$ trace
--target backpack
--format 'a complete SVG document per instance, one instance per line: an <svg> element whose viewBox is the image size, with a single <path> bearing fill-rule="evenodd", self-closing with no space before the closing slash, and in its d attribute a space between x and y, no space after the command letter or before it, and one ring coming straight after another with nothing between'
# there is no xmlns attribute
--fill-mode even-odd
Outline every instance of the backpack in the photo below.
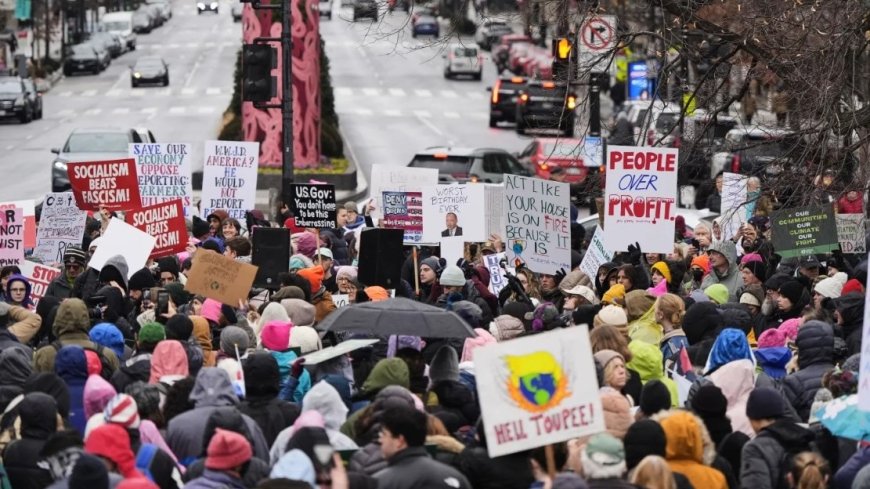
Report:
<svg viewBox="0 0 870 489"><path fill-rule="evenodd" d="M109 382L114 372L114 368L105 354L106 347L96 344L93 346L81 346L85 349L96 353L101 363L101 369L100 376ZM67 346L61 344L60 340L56 340L49 345L54 349L56 353L64 346Z"/></svg>

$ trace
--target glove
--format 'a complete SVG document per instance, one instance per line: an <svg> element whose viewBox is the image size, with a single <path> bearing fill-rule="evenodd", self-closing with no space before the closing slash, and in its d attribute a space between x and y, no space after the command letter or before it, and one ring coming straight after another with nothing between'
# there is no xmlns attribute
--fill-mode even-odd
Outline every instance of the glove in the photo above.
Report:
<svg viewBox="0 0 870 489"><path fill-rule="evenodd" d="M628 245L628 262L634 264L639 264L642 254L641 248L638 241L633 245Z"/></svg>
<svg viewBox="0 0 870 489"><path fill-rule="evenodd" d="M290 375L297 379L302 375L304 368L305 358L299 358L292 364L291 369Z"/></svg>
<svg viewBox="0 0 870 489"><path fill-rule="evenodd" d="M562 268L556 272L553 277L556 284L558 286L565 277L567 273L564 268Z"/></svg>

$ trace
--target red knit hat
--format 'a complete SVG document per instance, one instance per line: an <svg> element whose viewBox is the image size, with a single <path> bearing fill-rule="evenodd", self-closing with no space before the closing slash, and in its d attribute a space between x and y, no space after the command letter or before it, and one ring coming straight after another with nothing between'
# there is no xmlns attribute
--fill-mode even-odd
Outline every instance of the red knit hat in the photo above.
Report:
<svg viewBox="0 0 870 489"><path fill-rule="evenodd" d="M841 296L844 296L850 293L855 293L864 294L865 290L861 283L856 279L850 279L844 285L841 292Z"/></svg>
<svg viewBox="0 0 870 489"><path fill-rule="evenodd" d="M218 428L209 443L205 463L206 469L221 470L227 470L236 468L248 462L252 457L252 451L251 446L244 436L234 432Z"/></svg>

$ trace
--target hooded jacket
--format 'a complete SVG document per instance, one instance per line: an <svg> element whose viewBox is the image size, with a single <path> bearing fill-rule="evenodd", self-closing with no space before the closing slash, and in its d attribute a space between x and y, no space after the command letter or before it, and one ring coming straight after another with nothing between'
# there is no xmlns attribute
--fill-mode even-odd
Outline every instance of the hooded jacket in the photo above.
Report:
<svg viewBox="0 0 870 489"><path fill-rule="evenodd" d="M34 304L31 297L32 287L28 279L19 274L13 274L8 278L5 291L5 299L8 304L13 305L17 305L29 309L34 309ZM12 302L10 290L12 285L15 282L22 282L25 286L25 295L23 300L19 303Z"/></svg>
<svg viewBox="0 0 870 489"><path fill-rule="evenodd" d="M158 384L163 377L168 376L177 376L186 377L189 373L189 366L187 356L180 341L176 340L164 340L159 342L151 359L151 366L148 384Z"/></svg>
<svg viewBox="0 0 870 489"><path fill-rule="evenodd" d="M94 414L101 413L109 402L117 393L113 386L99 375L90 375L86 381L83 393L83 406L85 418L89 420Z"/></svg>
<svg viewBox="0 0 870 489"><path fill-rule="evenodd" d="M745 413L748 398L755 385L755 367L752 361L747 359L742 359L729 362L718 369L707 377L713 384L720 388L728 403L726 413L731 422L732 427L734 431L740 431L751 437L755 435Z"/></svg>
<svg viewBox="0 0 870 489"><path fill-rule="evenodd" d="M432 487L452 487L456 489L471 489L470 483L459 471L445 464L435 461L430 457L425 448L421 447L409 447L393 455L388 461L388 467L375 475L380 489L403 489L411 487L427 488Z"/></svg>
<svg viewBox="0 0 870 489"><path fill-rule="evenodd" d="M756 437L743 446L741 458L740 487L746 489L776 489L780 487L785 487L783 482L785 475L781 473L782 461L788 452L795 453L806 450L811 450L810 444L814 438L812 432L787 419L780 419L760 431Z"/></svg>
<svg viewBox="0 0 870 489"><path fill-rule="evenodd" d="M40 330L43 320L41 316L21 306L10 305L5 303L0 303L0 336L0 347L5 348L8 346L12 346L16 343L26 344L34 338Z"/></svg>
<svg viewBox="0 0 870 489"><path fill-rule="evenodd" d="M130 435L120 424L108 423L93 430L85 442L85 451L106 458L113 462L116 467L116 471L126 479L144 477L136 468L136 458L132 449Z"/></svg>
<svg viewBox="0 0 870 489"><path fill-rule="evenodd" d="M90 321L87 308L84 302L79 299L68 299L61 303L57 311L53 327L53 333L61 347L69 345L76 345L98 350L98 345L91 341L88 335ZM34 364L36 372L53 372L58 349L51 345L47 345L37 350L34 356ZM119 364L118 359L114 352L107 348L102 348L103 353L113 370L117 369Z"/></svg>
<svg viewBox="0 0 870 489"><path fill-rule="evenodd" d="M308 391L311 387L311 377L309 372L305 368L297 380L294 388L292 382L290 376L292 364L299 358L291 348L284 351L271 351L269 352L276 361L279 368L282 393L279 397L284 400L293 402L300 403ZM292 337L292 328L291 330L291 339ZM289 387L293 387L292 391Z"/></svg>
<svg viewBox="0 0 870 489"><path fill-rule="evenodd" d="M834 350L834 335L832 327L828 324L817 320L807 322L799 328L796 340L798 351L798 370L782 379L783 392L798 414L805 423L808 419L813 400L816 392L822 385L822 376L834 368L833 360Z"/></svg>
<svg viewBox="0 0 870 489"><path fill-rule="evenodd" d="M738 268L736 248L733 242L727 240L714 242L707 251L714 251L724 255L728 262L728 268L725 274L721 275L711 265L711 271L702 281L701 288L705 289L711 285L719 283L725 285L729 292L729 297L728 302L737 302L739 298L736 295L738 290L742 285L742 278Z"/></svg>
<svg viewBox="0 0 870 489"><path fill-rule="evenodd" d="M228 472L205 469L201 476L189 481L184 487L184 489L247 489L242 479L229 474Z"/></svg>
<svg viewBox="0 0 870 489"><path fill-rule="evenodd" d="M783 345L782 347L759 348L754 351L758 366L766 374L771 378L777 380L784 378L786 374L786 367L792 357L791 349Z"/></svg>
<svg viewBox="0 0 870 489"><path fill-rule="evenodd" d="M21 437L6 447L3 454L3 463L13 489L43 489L53 482L50 472L37 466L37 462L41 459L40 454L47 440L58 428L57 404L49 395L42 393L31 393L24 396L20 405Z"/></svg>
<svg viewBox="0 0 870 489"><path fill-rule="evenodd" d="M113 375L111 379L111 383L118 392L124 392L129 385L135 382L139 381L147 383L150 377L152 353L139 353L126 360Z"/></svg>
<svg viewBox="0 0 870 489"><path fill-rule="evenodd" d="M663 368L663 359L661 351L657 346L638 340L629 343L629 349L632 354L632 360L626 364L627 368L638 373L643 384L651 380L659 380L667 386L671 396L671 406L677 407L678 403L678 396L676 385L673 380L665 376Z"/></svg>
<svg viewBox="0 0 870 489"><path fill-rule="evenodd" d="M666 435L667 442L666 449L666 459L669 466L673 471L685 475L695 488L716 489L728 489L728 484L725 475L709 466L714 463L716 456L715 448L702 420L688 411L666 411L653 416L654 420L660 423Z"/></svg>
<svg viewBox="0 0 870 489"><path fill-rule="evenodd" d="M0 351L0 386L23 387L25 383L32 373L31 361L29 357L23 350L16 348L12 348Z"/></svg>
<svg viewBox="0 0 870 489"><path fill-rule="evenodd" d="M848 294L835 300L836 307L842 319L842 332L849 351L849 355L860 353L863 330L862 328L864 315L864 296L861 294Z"/></svg>
<svg viewBox="0 0 870 489"><path fill-rule="evenodd" d="M211 332L210 326L207 319L202 316L195 316L189 316L193 324L193 337L202 354L202 362L200 367L214 367L216 364L216 352L213 350Z"/></svg>
<svg viewBox="0 0 870 489"><path fill-rule="evenodd" d="M659 345L663 335L662 327L655 320L655 309L654 311L655 298L642 290L632 290L626 294L625 299L627 315L629 320L628 329L628 333L631 340L640 340L655 345Z"/></svg>
<svg viewBox="0 0 870 489"><path fill-rule="evenodd" d="M239 402L229 377L223 369L211 368L202 368L197 377L189 398L194 404L194 409L183 413L171 419L167 427L166 441L181 463L187 465L202 454L202 440L209 417L217 408L227 406L238 406ZM268 460L268 449L262 432L256 422L247 415L243 415L251 437L254 456L264 461Z"/></svg>
<svg viewBox="0 0 870 489"><path fill-rule="evenodd" d="M240 411L253 419L262 430L266 443L271 447L281 430L293 423L301 411L296 404L277 399L280 387L280 373L276 362L272 356L264 352L250 354L244 361L243 366L246 385L246 397L240 407Z"/></svg>
<svg viewBox="0 0 870 489"><path fill-rule="evenodd" d="M88 368L85 350L79 345L70 345L62 348L58 351L54 366L56 374L62 379L69 389L70 397L70 407L69 418L70 424L84 436L87 419L85 415L83 401L84 387L88 377Z"/></svg>

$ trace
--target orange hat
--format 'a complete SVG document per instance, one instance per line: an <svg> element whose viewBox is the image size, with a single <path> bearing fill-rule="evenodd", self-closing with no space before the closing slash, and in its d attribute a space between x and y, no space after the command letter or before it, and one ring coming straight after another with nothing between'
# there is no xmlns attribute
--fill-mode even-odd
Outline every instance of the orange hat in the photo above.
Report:
<svg viewBox="0 0 870 489"><path fill-rule="evenodd" d="M310 283L312 296L321 290L324 272L321 266L315 264L315 266L303 269L298 271L297 274L306 279Z"/></svg>
<svg viewBox="0 0 870 489"><path fill-rule="evenodd" d="M704 254L705 255L700 255L695 257L691 262L690 268L696 266L697 266L703 270L705 275L710 272L710 266L709 259L708 255Z"/></svg>
<svg viewBox="0 0 870 489"><path fill-rule="evenodd" d="M390 298L389 292L382 287L378 286L371 286L364 289L364 291L369 298L373 302L377 302L386 300Z"/></svg>

